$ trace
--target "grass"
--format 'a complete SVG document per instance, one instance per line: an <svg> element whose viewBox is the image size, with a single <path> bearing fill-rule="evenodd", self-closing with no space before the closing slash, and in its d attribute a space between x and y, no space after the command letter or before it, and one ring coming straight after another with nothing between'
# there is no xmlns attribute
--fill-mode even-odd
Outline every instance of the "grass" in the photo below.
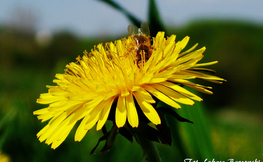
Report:
<svg viewBox="0 0 263 162"><path fill-rule="evenodd" d="M263 131L259 128L262 126L262 119L257 115L244 112L240 112L231 110L224 110L212 115L213 119L213 125L212 134L214 146L215 150L217 150L216 154L221 156L223 158L233 158L239 160L245 159L250 160L261 159L261 143L263 135Z"/></svg>

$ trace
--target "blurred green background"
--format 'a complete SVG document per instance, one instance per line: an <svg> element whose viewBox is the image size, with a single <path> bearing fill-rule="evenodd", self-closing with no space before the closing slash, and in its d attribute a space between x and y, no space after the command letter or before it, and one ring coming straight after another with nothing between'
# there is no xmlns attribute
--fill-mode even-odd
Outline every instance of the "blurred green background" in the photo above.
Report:
<svg viewBox="0 0 263 162"><path fill-rule="evenodd" d="M156 23L161 27L165 27L168 36L172 34L177 35L177 41L182 39L186 35L190 36L189 48L196 43L200 43L198 47L207 46L203 62L218 60L218 64L210 67L218 72L215 74L228 80L225 84L219 85L203 82L201 84L213 86L214 95L202 95L204 101L193 106L185 106L176 112L195 123L180 123L172 118L166 117L172 130L173 142L171 147L157 144L163 162L182 161L186 158L191 158L195 160L224 160L230 159L241 160L249 160L262 159L263 145L262 141L263 133L262 126L263 116L262 103L263 97L262 93L263 69L262 65L263 55L263 25L247 21L214 19L203 19L192 21L181 27L163 25L161 18L155 22L150 18L158 16L158 9L153 0L149 7L149 20L152 25ZM97 154L104 144L100 144L94 155L88 155L103 133L92 129L81 142L74 142L75 127L63 144L54 150L45 144L38 141L35 134L48 123L41 123L32 112L45 106L36 104L39 94L47 92L45 85L54 85L52 81L56 73L63 73L65 65L71 62L75 62L75 58L85 50L89 51L95 45L102 42L114 41L128 35L128 33L120 33L114 37L80 37L67 30L61 30L55 33L51 39L47 38L37 39L34 31L0 25L0 146L0 150L13 162L43 161L124 161L129 162L140 161L142 156L141 148L136 142L131 143L119 135L111 150L101 155ZM135 22L140 20L134 20L126 14L129 20ZM112 4L107 7L115 6ZM106 124L110 126L111 122Z"/></svg>

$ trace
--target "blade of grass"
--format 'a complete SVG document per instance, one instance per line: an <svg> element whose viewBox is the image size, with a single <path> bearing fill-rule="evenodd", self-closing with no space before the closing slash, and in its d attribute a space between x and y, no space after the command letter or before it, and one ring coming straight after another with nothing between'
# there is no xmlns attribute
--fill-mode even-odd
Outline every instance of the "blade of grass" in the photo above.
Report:
<svg viewBox="0 0 263 162"><path fill-rule="evenodd" d="M149 0L149 5L148 22L150 27L151 35L155 35L159 32L157 31L165 31L164 24L163 26L162 20L159 13L156 2L154 1L156 0Z"/></svg>
<svg viewBox="0 0 263 162"><path fill-rule="evenodd" d="M122 13L127 16L127 17L134 25L139 27L141 23L142 22L130 13L117 3L115 1L109 0L102 0L102 2L104 2L114 8L118 10Z"/></svg>
<svg viewBox="0 0 263 162"><path fill-rule="evenodd" d="M182 116L194 122L194 124L181 124L182 128L186 133L185 139L186 141L189 145L190 152L193 154L193 158L197 158L198 159L203 160L207 158L210 159L215 158L215 155L210 133L209 125L207 117L205 113L203 104L199 102L198 102L194 104L196 105L190 106L183 106L183 108L178 111L177 112Z"/></svg>
<svg viewBox="0 0 263 162"><path fill-rule="evenodd" d="M13 120L16 115L16 111L13 109L10 110L4 115L0 121L0 150L2 150L2 148L6 139L7 138L9 133L10 127L9 125L12 120Z"/></svg>

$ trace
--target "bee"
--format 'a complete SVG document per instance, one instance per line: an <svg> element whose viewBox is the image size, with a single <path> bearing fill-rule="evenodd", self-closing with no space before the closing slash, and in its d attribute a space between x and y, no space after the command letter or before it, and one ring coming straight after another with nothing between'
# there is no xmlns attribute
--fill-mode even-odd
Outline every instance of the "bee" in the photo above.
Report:
<svg viewBox="0 0 263 162"><path fill-rule="evenodd" d="M152 54L153 49L151 45L150 34L149 26L144 22L142 22L141 25L141 27L139 28L131 24L128 27L128 32L131 37L132 37L135 46L134 49L136 52L136 54L135 59L138 66L140 66L142 62L143 64L148 61Z"/></svg>

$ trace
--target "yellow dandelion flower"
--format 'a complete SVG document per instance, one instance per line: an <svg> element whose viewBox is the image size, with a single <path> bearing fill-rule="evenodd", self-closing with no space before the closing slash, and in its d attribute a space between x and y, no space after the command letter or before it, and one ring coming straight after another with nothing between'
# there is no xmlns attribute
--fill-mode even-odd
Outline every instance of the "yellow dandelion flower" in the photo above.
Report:
<svg viewBox="0 0 263 162"><path fill-rule="evenodd" d="M115 125L120 128L127 124L134 128L138 127L140 120L137 112L139 108L149 121L156 125L161 124L160 118L156 110L152 104L159 100L175 108L181 108L180 104L193 105L194 101L202 101L200 97L187 90L179 85L183 85L204 93L212 94L211 87L209 87L194 83L188 80L197 78L218 83L224 81L224 79L201 72L208 69L199 67L210 65L217 63L216 61L207 63L198 63L203 57L204 47L198 50L194 50L197 44L188 50L181 52L185 47L190 39L187 35L182 41L175 42L176 35L165 38L165 32L158 32L156 36L151 38L148 35L148 29L145 23L141 30L129 25L130 36L114 42L106 43L105 46L99 44L90 52L85 51L83 57L78 57L76 63L71 63L66 66L65 74L56 74L56 78L53 82L57 84L56 86L47 86L49 89L48 93L41 94L39 99L37 99L37 103L50 105L46 108L41 109L33 112L43 122L49 120L49 122L37 135L40 141L44 141L54 149L58 147L66 138L77 121L82 120L75 134L75 141L81 141L87 132L96 125L96 130L101 130L108 118L110 111L115 112ZM111 106L116 102L116 107ZM152 44L149 40L152 39ZM138 32L134 31L138 29Z"/></svg>

